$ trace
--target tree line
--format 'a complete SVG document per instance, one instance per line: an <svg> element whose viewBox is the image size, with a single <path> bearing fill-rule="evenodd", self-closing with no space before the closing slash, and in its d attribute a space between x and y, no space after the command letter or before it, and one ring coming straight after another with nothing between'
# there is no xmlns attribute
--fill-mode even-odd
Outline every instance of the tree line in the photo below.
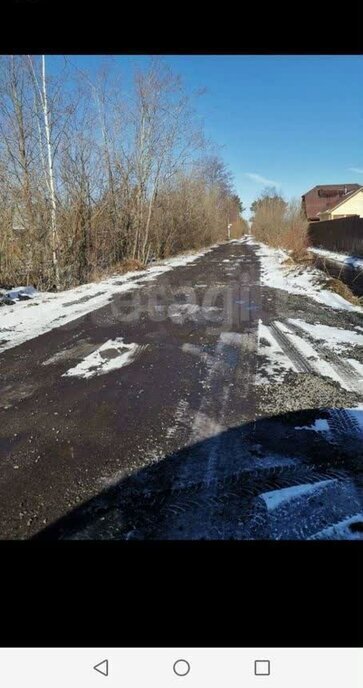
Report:
<svg viewBox="0 0 363 688"><path fill-rule="evenodd" d="M229 224L240 234L242 230L241 203L235 191L231 174L211 143L207 141L193 109L192 99L186 92L180 78L159 59L151 59L146 68L134 70L129 87L125 87L119 70L100 69L97 75L92 77L72 63L72 58L64 58L64 66L54 75L49 73L49 57L25 56L0 56L0 287L30 282L42 290L68 288L129 265L145 265L152 257L163 258L184 250L199 248L227 238L227 228Z"/></svg>

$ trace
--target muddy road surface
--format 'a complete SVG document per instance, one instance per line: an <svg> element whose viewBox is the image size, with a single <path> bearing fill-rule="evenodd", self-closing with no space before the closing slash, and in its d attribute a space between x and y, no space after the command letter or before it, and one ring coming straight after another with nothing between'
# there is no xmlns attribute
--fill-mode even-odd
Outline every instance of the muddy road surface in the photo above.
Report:
<svg viewBox="0 0 363 688"><path fill-rule="evenodd" d="M176 268L130 292L115 296L110 304L0 354L0 538L13 539L357 539L363 538L363 336L362 313L335 310L302 296L261 284L260 261L254 245L242 241L222 244L190 264ZM328 334L339 332L342 341L331 344Z"/></svg>

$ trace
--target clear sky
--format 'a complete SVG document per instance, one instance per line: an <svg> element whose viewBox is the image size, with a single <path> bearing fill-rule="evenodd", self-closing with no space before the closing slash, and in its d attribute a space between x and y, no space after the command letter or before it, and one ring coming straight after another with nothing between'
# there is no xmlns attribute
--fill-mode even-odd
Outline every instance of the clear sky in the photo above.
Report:
<svg viewBox="0 0 363 688"><path fill-rule="evenodd" d="M193 91L205 87L206 93L196 100L196 109L199 117L203 120L205 133L221 147L221 153L234 175L237 191L245 206L249 207L266 185L274 185L287 199L299 196L316 184L354 182L363 183L363 56L302 56L184 55L163 57L172 69L181 75L188 90ZM115 56L112 61L115 69L119 67L127 82L133 64L147 64L148 58L141 56ZM70 56L73 63L92 74L105 59L100 56ZM48 64L55 66L60 58L50 56Z"/></svg>

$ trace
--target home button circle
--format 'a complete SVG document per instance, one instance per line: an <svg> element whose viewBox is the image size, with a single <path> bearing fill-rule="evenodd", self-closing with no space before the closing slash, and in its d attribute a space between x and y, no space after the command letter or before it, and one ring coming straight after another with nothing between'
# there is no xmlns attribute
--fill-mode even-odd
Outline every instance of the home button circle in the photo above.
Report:
<svg viewBox="0 0 363 688"><path fill-rule="evenodd" d="M174 664L173 669L175 674L179 676L186 676L190 671L190 665L187 661L183 659L178 659Z"/></svg>

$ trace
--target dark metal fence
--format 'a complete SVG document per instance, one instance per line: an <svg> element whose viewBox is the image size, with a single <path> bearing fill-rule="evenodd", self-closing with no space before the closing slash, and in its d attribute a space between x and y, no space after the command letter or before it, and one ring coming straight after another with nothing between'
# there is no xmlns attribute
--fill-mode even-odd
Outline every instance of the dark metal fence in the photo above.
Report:
<svg viewBox="0 0 363 688"><path fill-rule="evenodd" d="M309 242L311 246L344 253L354 256L363 257L363 219L358 216L349 217L326 221L320 221L309 224Z"/></svg>

